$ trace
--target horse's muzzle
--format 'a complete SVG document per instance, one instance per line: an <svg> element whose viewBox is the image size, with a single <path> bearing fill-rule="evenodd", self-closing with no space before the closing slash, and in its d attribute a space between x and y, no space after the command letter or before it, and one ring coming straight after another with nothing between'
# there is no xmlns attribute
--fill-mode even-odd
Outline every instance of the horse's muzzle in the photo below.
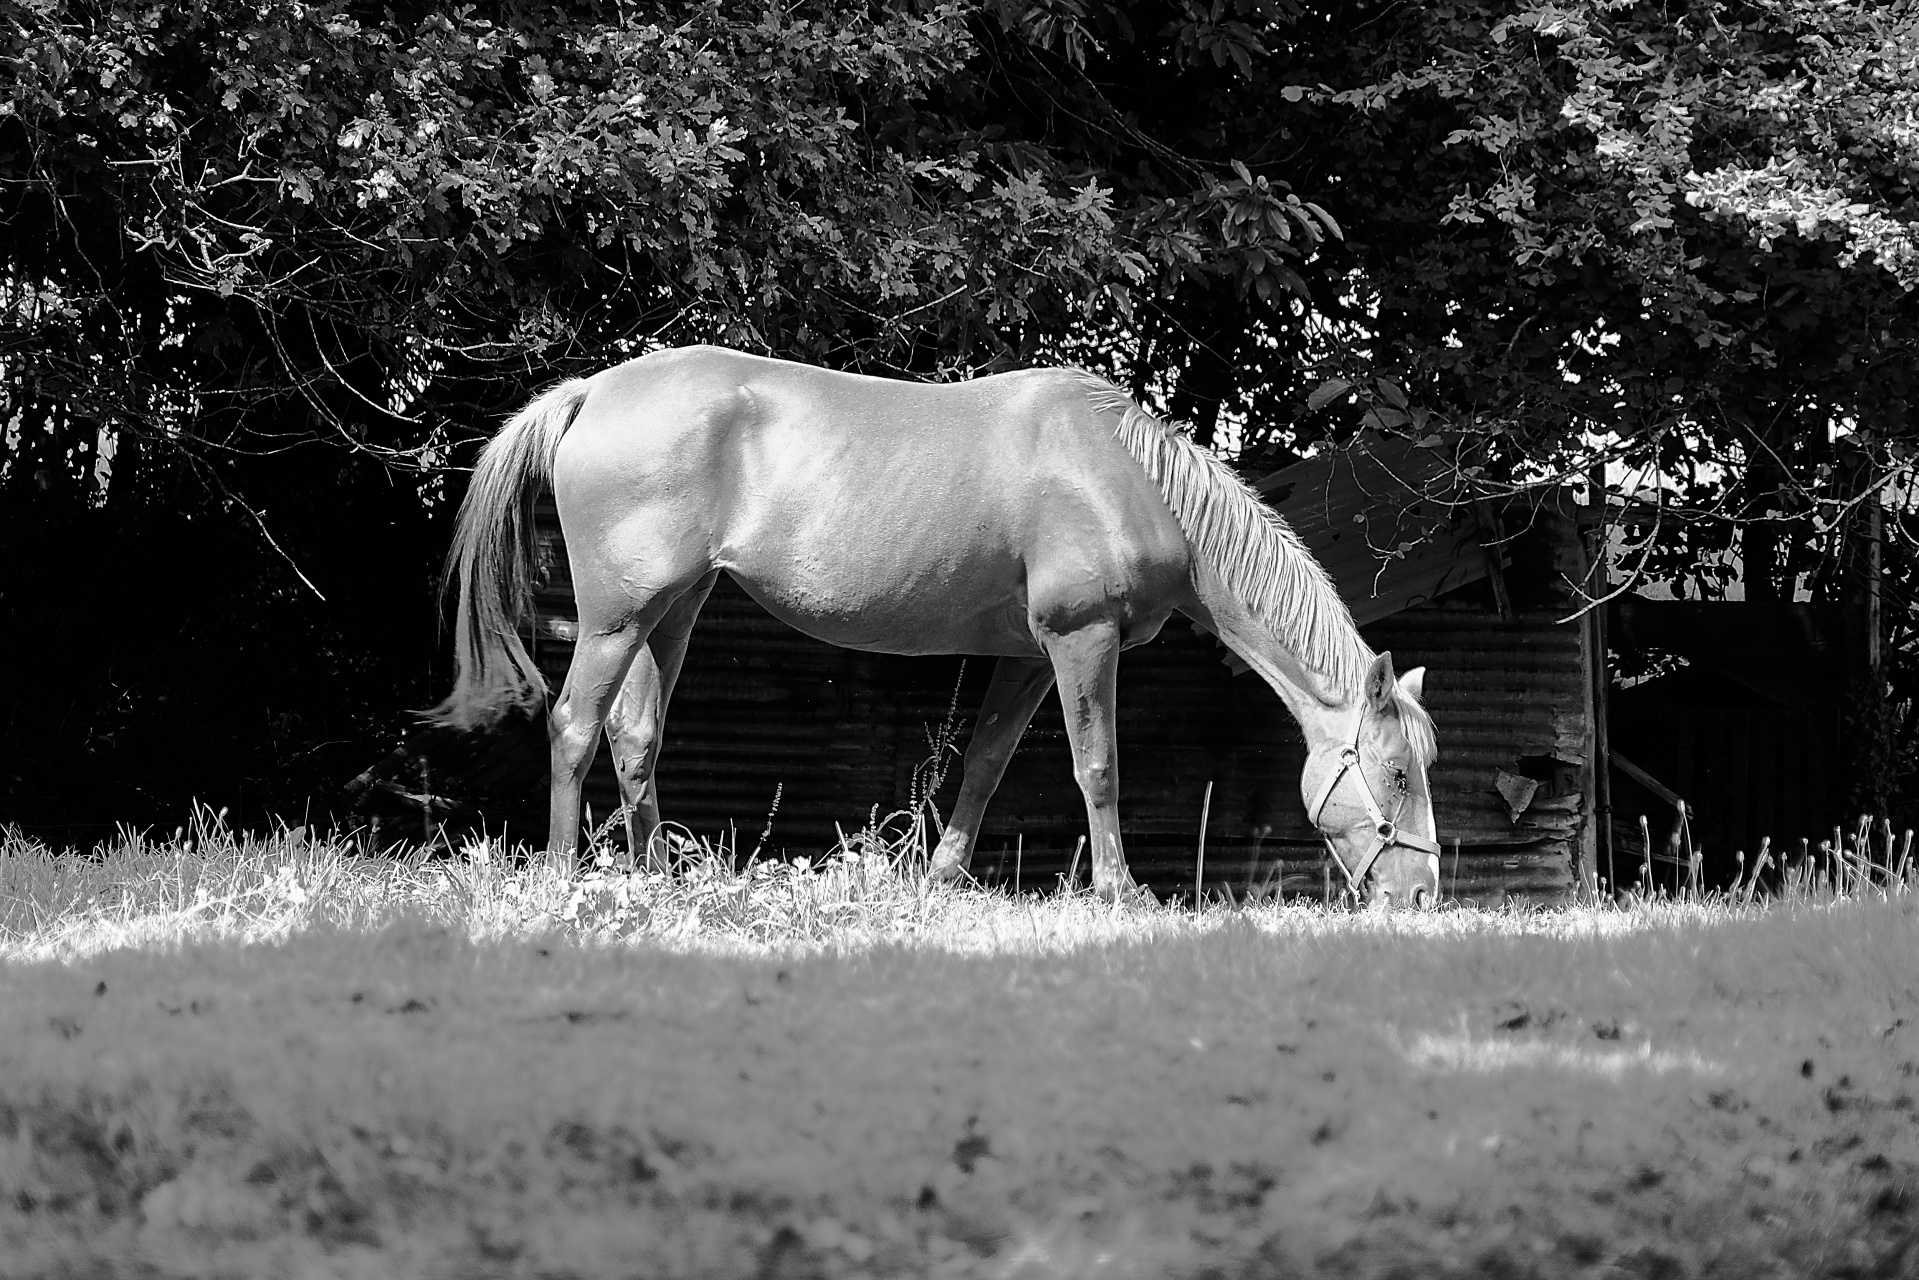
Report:
<svg viewBox="0 0 1919 1280"><path fill-rule="evenodd" d="M1369 883L1368 904L1392 908L1407 907L1424 910L1435 907L1439 899L1438 859L1436 855L1403 846L1392 846L1383 850L1375 861Z"/></svg>

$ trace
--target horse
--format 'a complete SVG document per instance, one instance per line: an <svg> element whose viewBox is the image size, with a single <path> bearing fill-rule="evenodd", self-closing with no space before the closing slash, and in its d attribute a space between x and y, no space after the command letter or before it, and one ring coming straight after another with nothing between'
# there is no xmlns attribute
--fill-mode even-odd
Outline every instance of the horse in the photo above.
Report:
<svg viewBox="0 0 1919 1280"><path fill-rule="evenodd" d="M1118 653L1153 639L1175 612L1220 640L1266 682L1299 723L1308 747L1300 795L1352 891L1375 902L1424 905L1437 899L1439 848L1427 776L1436 752L1433 724L1421 704L1423 667L1395 677L1390 653L1369 650L1329 576L1289 527L1223 461L1095 375L1077 369L1031 369L940 385L849 374L708 345L657 351L539 393L484 447L460 510L445 574L455 604L455 687L428 717L468 730L546 704L546 684L519 635L533 608L533 502L550 487L564 534L578 611L577 643L562 689L547 711L551 758L548 855L564 865L577 857L582 785L603 729L611 740L637 848L650 848L659 817L654 775L667 711L697 614L723 571L778 620L830 644L884 653L989 655L997 660L965 754L959 792L931 865L940 880L964 874L988 803L1036 707L1056 685L1088 824L1094 890L1110 900L1134 891L1120 839L1115 694Z"/></svg>

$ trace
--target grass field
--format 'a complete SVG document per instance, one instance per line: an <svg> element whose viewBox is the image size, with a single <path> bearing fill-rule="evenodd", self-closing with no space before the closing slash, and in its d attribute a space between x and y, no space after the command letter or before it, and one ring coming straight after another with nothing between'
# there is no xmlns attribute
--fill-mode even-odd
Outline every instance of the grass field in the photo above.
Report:
<svg viewBox="0 0 1919 1280"><path fill-rule="evenodd" d="M80 1276L1885 1276L1919 1276L1919 914L1907 893L1738 907L1709 903L1386 917L1271 904L1202 910L929 888L861 844L815 868L702 866L678 881L606 873L580 883L510 868L485 848L441 862L374 862L296 834L247 842L210 824L159 846L128 840L94 860L51 857L15 840L0 861L0 1274Z"/></svg>

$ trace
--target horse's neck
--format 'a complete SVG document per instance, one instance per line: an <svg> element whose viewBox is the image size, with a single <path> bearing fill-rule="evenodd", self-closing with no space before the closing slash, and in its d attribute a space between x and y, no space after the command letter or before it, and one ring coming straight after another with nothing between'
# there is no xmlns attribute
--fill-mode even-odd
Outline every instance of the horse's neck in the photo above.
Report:
<svg viewBox="0 0 1919 1280"><path fill-rule="evenodd" d="M1324 700L1325 682L1281 644L1259 620L1210 573L1200 573L1195 582L1198 610L1191 613L1195 620L1227 646L1273 689L1300 724L1309 750L1343 744L1351 735L1353 715L1351 699Z"/></svg>

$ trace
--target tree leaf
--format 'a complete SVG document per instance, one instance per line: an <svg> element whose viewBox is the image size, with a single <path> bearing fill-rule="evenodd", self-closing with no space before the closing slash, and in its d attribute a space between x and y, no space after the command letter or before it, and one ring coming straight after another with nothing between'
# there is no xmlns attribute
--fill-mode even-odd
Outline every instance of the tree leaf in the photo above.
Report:
<svg viewBox="0 0 1919 1280"><path fill-rule="evenodd" d="M1317 203L1310 201L1305 201L1305 207L1318 217L1335 238L1344 241L1345 235L1340 225L1329 212Z"/></svg>
<svg viewBox="0 0 1919 1280"><path fill-rule="evenodd" d="M1309 394L1307 401L1308 411L1317 411L1333 401L1348 393L1354 384L1345 378L1335 377L1322 383Z"/></svg>

